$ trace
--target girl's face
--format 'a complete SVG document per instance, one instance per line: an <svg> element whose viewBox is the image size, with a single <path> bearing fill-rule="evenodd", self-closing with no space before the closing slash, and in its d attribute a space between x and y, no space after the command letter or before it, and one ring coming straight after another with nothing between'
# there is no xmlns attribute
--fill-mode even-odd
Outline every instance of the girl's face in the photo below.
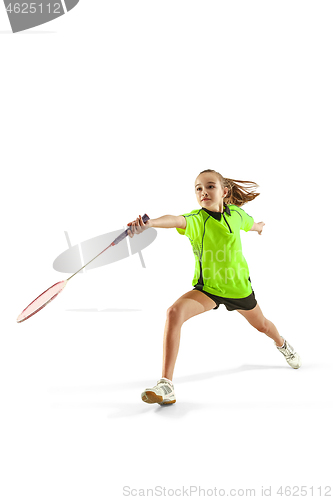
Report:
<svg viewBox="0 0 333 500"><path fill-rule="evenodd" d="M223 189L219 180L215 174L210 172L206 172L199 175L195 182L195 189L197 200L200 206L209 210L219 212L223 212L223 198L228 194L228 188Z"/></svg>

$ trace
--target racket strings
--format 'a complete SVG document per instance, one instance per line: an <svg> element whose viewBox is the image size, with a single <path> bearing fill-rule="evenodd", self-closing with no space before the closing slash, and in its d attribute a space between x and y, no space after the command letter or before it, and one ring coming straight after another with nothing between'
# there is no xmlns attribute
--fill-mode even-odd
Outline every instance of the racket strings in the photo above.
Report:
<svg viewBox="0 0 333 500"><path fill-rule="evenodd" d="M62 281L55 284L46 290L27 306L18 317L16 322L20 323L34 314L40 310L44 307L60 293L66 285L67 281Z"/></svg>

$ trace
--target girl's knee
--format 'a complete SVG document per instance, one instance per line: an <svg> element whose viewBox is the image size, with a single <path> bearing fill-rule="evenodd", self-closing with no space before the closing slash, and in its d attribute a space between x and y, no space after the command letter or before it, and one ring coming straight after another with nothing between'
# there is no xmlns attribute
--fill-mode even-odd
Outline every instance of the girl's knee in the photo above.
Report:
<svg viewBox="0 0 333 500"><path fill-rule="evenodd" d="M269 330L269 322L265 317L264 320L257 326L257 330L263 333L267 334Z"/></svg>
<svg viewBox="0 0 333 500"><path fill-rule="evenodd" d="M166 314L168 320L172 321L183 322L182 319L182 312L180 306L174 304L168 308Z"/></svg>

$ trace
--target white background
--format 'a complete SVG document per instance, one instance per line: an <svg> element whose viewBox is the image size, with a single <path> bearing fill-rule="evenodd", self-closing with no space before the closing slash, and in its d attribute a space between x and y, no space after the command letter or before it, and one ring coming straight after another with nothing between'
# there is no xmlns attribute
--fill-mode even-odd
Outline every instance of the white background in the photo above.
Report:
<svg viewBox="0 0 333 500"><path fill-rule="evenodd" d="M74 10L50 23L13 36L4 7L0 9L1 78L1 272L0 418L1 498L8 500L31 498L35 500L103 500L123 497L123 489L197 487L211 489L256 488L256 497L261 497L261 487L272 487L271 498L286 498L276 493L278 487L306 485L309 498L313 487L331 485L332 409L332 328L331 323L332 295L331 240L333 38L331 2L204 1L140 1L90 2L82 0ZM177 404L167 408L142 403L140 395L144 388L155 384L161 375L162 343L166 309L191 287L194 263L189 241L174 230L158 230L157 240L143 252L146 269L136 256L76 276L53 303L24 323L16 324L16 316L39 294L54 283L70 276L54 271L52 261L68 247L64 231L68 231L72 245L98 235L120 229L145 211L150 217L186 213L198 207L194 192L194 178L205 168L214 168L227 177L258 182L260 197L242 208L258 222L266 222L262 235L242 232L243 247L256 297L264 314L302 356L303 364L299 370L291 369L268 337L254 329L240 314L221 308L185 322L174 377ZM83 309L110 310L105 312L88 312Z"/></svg>

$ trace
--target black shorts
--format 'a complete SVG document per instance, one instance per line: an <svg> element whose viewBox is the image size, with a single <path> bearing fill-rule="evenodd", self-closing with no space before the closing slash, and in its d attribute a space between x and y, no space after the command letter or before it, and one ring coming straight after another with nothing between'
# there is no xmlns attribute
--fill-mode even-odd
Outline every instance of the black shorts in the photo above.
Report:
<svg viewBox="0 0 333 500"><path fill-rule="evenodd" d="M257 303L253 289L251 294L247 297L238 299L234 298L225 298L211 294L196 287L192 290L196 290L200 291L215 301L216 305L214 309L218 309L219 305L224 304L227 310L231 311L239 309L242 310L250 310L254 308L257 304Z"/></svg>

